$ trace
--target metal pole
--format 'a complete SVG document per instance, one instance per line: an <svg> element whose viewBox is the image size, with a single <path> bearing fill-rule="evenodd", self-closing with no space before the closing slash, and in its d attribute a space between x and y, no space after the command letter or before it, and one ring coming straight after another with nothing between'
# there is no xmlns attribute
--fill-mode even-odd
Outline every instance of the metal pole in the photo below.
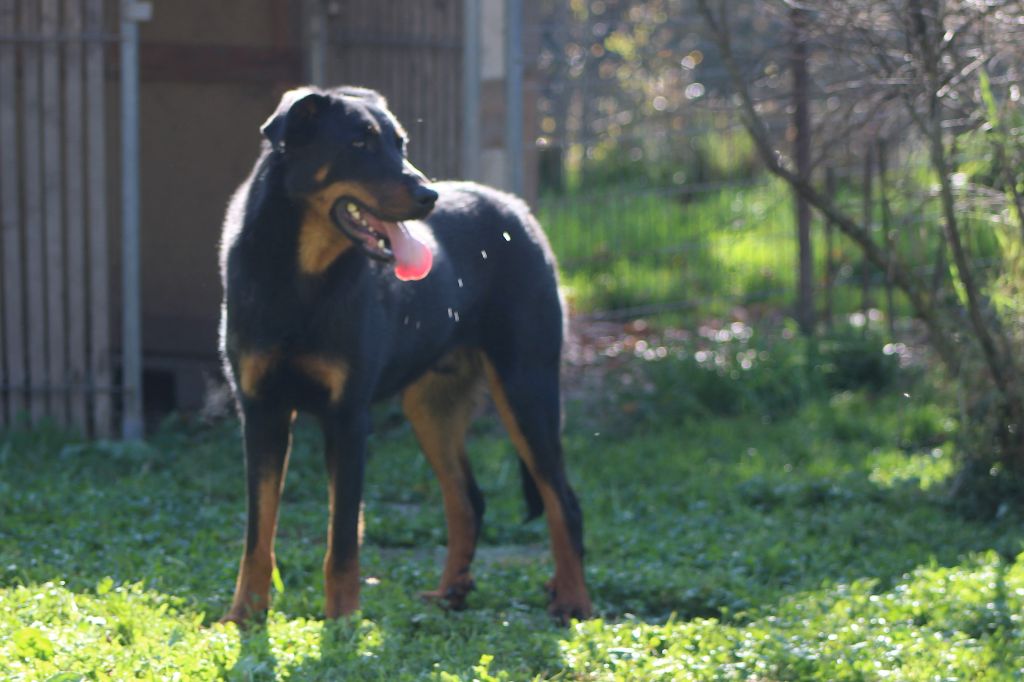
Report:
<svg viewBox="0 0 1024 682"><path fill-rule="evenodd" d="M324 87L326 83L326 27L327 19L323 0L306 0L305 7L305 19L308 44L308 73L310 83L316 86Z"/></svg>
<svg viewBox="0 0 1024 682"><path fill-rule="evenodd" d="M142 367L140 269L139 110L138 44L139 40L138 22L149 20L152 10L150 3L133 0L121 0L120 8L121 114L122 192L122 394L123 398L122 437L126 440L139 440L144 434L142 395Z"/></svg>
<svg viewBox="0 0 1024 682"><path fill-rule="evenodd" d="M811 130L809 107L808 49L805 36L808 19L806 11L795 7L791 12L791 64L793 84L793 125L795 132L795 155L797 175L805 182L811 177ZM798 264L797 319L802 333L807 336L813 335L815 327L813 270L813 259L811 235L811 208L806 199L798 194L795 198L799 249Z"/></svg>
<svg viewBox="0 0 1024 682"><path fill-rule="evenodd" d="M523 62L522 49L523 29L521 0L506 0L506 61L505 68L506 118L506 152L508 168L507 172L510 192L521 195L524 189L523 174Z"/></svg>
<svg viewBox="0 0 1024 682"><path fill-rule="evenodd" d="M462 166L462 174L465 179L478 180L480 176L479 166L481 149L480 144L480 18L481 12L479 0L464 0L463 47L463 98L462 145L463 149Z"/></svg>

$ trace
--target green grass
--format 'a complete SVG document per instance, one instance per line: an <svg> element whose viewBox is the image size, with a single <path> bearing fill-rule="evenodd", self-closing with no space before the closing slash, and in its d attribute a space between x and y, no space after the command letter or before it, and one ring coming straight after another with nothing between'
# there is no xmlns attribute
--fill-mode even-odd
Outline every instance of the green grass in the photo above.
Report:
<svg viewBox="0 0 1024 682"><path fill-rule="evenodd" d="M574 310L586 313L671 305L696 308L701 316L724 315L737 306L777 310L793 307L797 283L797 243L792 193L784 182L770 177L684 193L684 187L652 189L627 182L540 199L537 213L560 260L564 284ZM939 220L934 202L912 203L906 197L892 196L892 244L886 246L880 202L875 198L874 233L877 244L898 250L903 261L925 274L934 266ZM866 266L861 250L836 230L833 239L834 311L838 316L863 309L862 272ZM998 221L982 211L961 215L966 245L979 261L978 273L986 273L999 256ZM817 306L823 309L826 254L824 226L816 211L811 225ZM868 304L876 308L887 307L883 273L869 269ZM836 202L856 218L861 212L858 188L843 185ZM895 317L913 314L903 296L897 290L893 301Z"/></svg>
<svg viewBox="0 0 1024 682"><path fill-rule="evenodd" d="M611 188L542 199L537 214L548 233L563 269L563 280L575 309L582 311L606 311L654 304L699 303L702 312L727 311L736 304L770 304L777 307L791 300L796 284L796 243L791 195L781 181L771 180L685 195L679 190L622 190ZM823 246L817 249L818 271L824 268Z"/></svg>
<svg viewBox="0 0 1024 682"><path fill-rule="evenodd" d="M539 214L563 266L563 279L574 306L580 310L610 310L642 305L700 300L708 296L720 301L762 298L790 285L794 248L788 230L789 202L766 184L719 192L698 194L685 203L680 195L658 191L634 193L595 193L541 202Z"/></svg>
<svg viewBox="0 0 1024 682"><path fill-rule="evenodd" d="M16 680L397 679L740 680L1011 679L1024 665L1024 524L1011 510L985 523L956 514L943 496L958 426L923 383L880 364L876 389L841 390L845 351L823 348L809 361L798 343L704 336L651 354L661 341L625 346L597 392L569 404L566 441L568 465L586 515L587 576L599 617L564 629L548 621L542 584L552 570L543 521L522 524L517 465L493 418L486 414L474 431L470 454L489 505L469 610L453 614L419 602L417 592L436 585L445 538L439 491L406 426L394 426L393 407L381 409L368 470L363 612L351 620L326 624L320 619L326 494L316 434L301 422L285 492L277 551L284 591L278 593L266 627L244 634L214 622L229 604L244 525L243 473L236 424L199 427L172 421L145 446L76 443L46 428L0 435L0 678Z"/></svg>

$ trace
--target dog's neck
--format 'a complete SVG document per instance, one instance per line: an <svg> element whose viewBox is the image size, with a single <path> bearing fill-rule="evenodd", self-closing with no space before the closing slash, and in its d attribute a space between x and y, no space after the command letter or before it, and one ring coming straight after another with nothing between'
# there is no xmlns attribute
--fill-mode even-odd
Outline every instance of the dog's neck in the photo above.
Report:
<svg viewBox="0 0 1024 682"><path fill-rule="evenodd" d="M318 206L310 205L301 208L301 215L296 244L298 268L300 273L312 277L321 275L336 262L338 258L352 247L352 242L336 228L331 218Z"/></svg>

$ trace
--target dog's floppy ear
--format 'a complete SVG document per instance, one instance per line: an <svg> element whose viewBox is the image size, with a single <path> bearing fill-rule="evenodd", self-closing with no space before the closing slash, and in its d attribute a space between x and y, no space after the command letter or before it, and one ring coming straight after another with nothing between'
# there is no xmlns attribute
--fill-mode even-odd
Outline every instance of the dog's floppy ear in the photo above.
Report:
<svg viewBox="0 0 1024 682"><path fill-rule="evenodd" d="M329 105L329 98L323 94L307 87L287 91L282 97L276 110L260 128L261 132L276 150L291 146L300 146L312 138L318 117Z"/></svg>

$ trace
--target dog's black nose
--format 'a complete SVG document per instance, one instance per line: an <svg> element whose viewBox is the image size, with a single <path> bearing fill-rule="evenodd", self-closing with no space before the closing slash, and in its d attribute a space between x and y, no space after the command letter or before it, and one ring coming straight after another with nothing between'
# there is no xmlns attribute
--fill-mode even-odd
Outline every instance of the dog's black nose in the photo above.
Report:
<svg viewBox="0 0 1024 682"><path fill-rule="evenodd" d="M438 197L438 193L426 186L417 186L413 193L413 198L418 205L423 208L432 208L434 205Z"/></svg>

